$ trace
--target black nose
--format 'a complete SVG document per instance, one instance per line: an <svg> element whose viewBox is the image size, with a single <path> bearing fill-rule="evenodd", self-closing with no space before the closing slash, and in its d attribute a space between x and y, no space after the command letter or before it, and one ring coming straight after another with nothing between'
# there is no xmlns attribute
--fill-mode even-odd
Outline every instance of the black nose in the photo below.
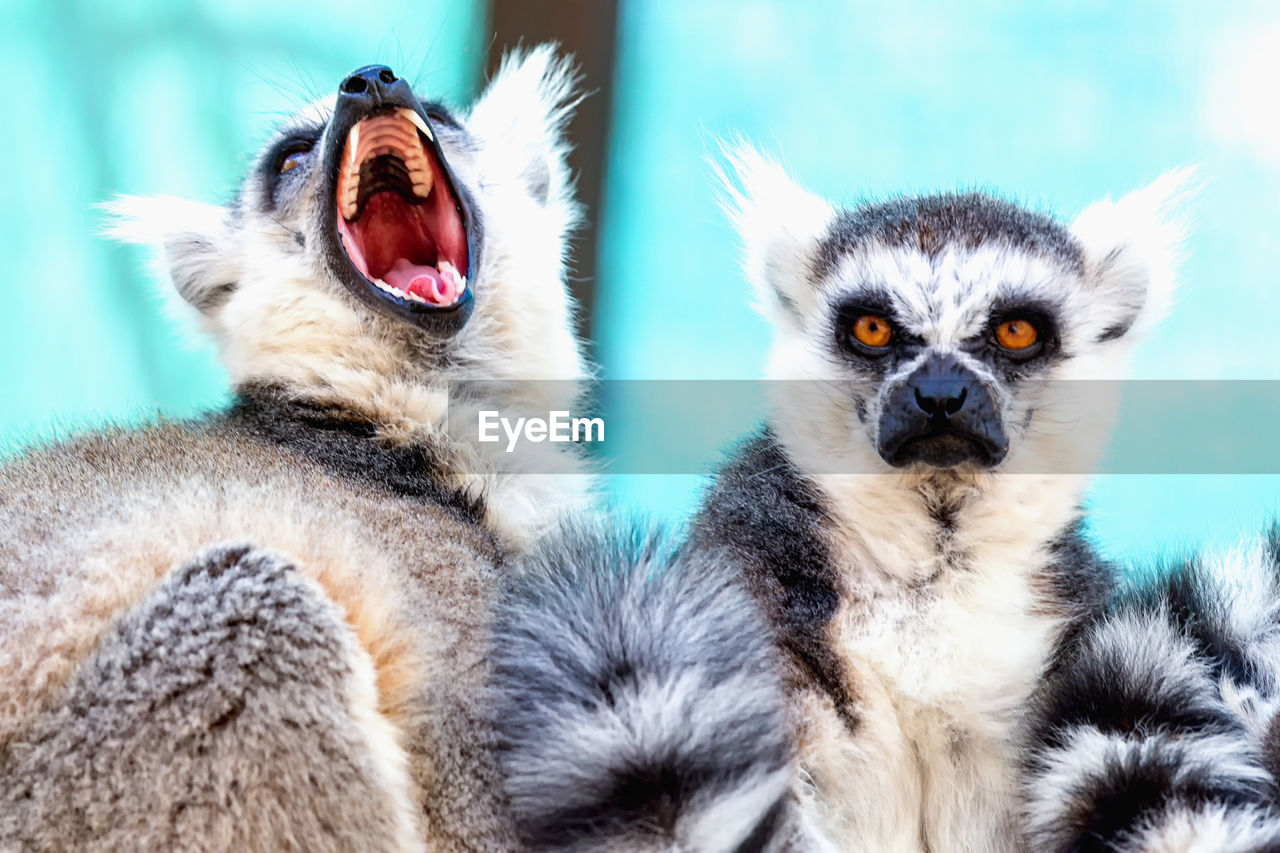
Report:
<svg viewBox="0 0 1280 853"><path fill-rule="evenodd" d="M1009 445L999 404L991 387L953 355L933 352L907 378L888 387L883 403L877 438L877 448L885 461L897 468L920 462L933 467L947 468L970 461L988 467L998 464L1006 455Z"/></svg>
<svg viewBox="0 0 1280 853"><path fill-rule="evenodd" d="M339 87L339 100L361 101L370 108L376 108L386 102L398 103L403 102L410 87L388 67L380 65L371 65L357 70L343 80Z"/></svg>
<svg viewBox="0 0 1280 853"><path fill-rule="evenodd" d="M955 415L961 411L970 395L971 385L978 380L976 376L953 359L934 354L930 356L907 380L917 407L932 419L945 420Z"/></svg>

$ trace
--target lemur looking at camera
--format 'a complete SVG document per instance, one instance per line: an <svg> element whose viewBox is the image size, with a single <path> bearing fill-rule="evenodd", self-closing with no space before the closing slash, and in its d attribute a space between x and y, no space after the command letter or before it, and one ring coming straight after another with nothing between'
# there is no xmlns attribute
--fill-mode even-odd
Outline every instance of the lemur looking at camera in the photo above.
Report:
<svg viewBox="0 0 1280 853"><path fill-rule="evenodd" d="M278 128L226 208L162 199L123 201L120 235L163 244L166 273L215 338L235 391L230 407L193 420L98 432L35 448L0 465L0 845L3 849L510 850L517 845L492 746L495 735L486 703L491 602L514 558L566 509L581 506L588 477L570 458L558 467L581 475L526 477L489 469L446 430L446 409L479 405L545 412L559 400L525 399L562 381L585 376L564 284L566 241L577 220L562 129L574 101L571 69L546 46L508 58L474 106L459 113L419 96L388 67L368 66L342 80L336 95L302 110ZM479 401L449 393L450 383L474 379L508 380L482 386L506 396Z"/></svg>

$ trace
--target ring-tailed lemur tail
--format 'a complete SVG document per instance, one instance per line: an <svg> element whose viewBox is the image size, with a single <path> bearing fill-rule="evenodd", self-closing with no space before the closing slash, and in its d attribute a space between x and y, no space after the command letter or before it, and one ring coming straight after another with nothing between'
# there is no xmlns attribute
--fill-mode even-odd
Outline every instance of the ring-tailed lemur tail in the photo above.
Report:
<svg viewBox="0 0 1280 853"><path fill-rule="evenodd" d="M536 850L754 851L814 848L803 840L789 792L793 770L793 748L767 626L733 576L711 561L681 558L658 536L635 528L610 533L603 527L566 529L531 556L497 621L495 674L507 788L524 842Z"/></svg>
<svg viewBox="0 0 1280 853"><path fill-rule="evenodd" d="M1103 613L1083 626L1054 662L1038 696L1030 727L1032 748L1027 766L1027 823L1033 850L1064 851L1280 851L1280 815L1276 809L1277 742L1273 728L1280 684L1280 564L1276 529L1265 539L1227 553L1198 555L1118 590Z"/></svg>

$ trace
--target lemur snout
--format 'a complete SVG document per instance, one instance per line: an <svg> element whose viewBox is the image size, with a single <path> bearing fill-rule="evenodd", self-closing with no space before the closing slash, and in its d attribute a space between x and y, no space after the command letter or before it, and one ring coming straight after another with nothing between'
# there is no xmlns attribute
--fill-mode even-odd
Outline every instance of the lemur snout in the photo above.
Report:
<svg viewBox="0 0 1280 853"><path fill-rule="evenodd" d="M939 378L924 377L912 383L916 405L923 412L933 418L944 419L959 412L963 407L969 392L968 383L958 375Z"/></svg>
<svg viewBox="0 0 1280 853"><path fill-rule="evenodd" d="M406 96L402 90L409 91L408 97L413 97L408 84L401 80L390 68L380 65L369 65L357 70L343 80L339 87L339 99L351 98L369 101L375 108L390 96L392 100L404 100Z"/></svg>
<svg viewBox="0 0 1280 853"><path fill-rule="evenodd" d="M881 417L877 449L886 462L899 468L919 461L935 467L952 467L969 461L988 468L1002 461L1008 450L1008 441L994 396L981 378L951 355L935 353L928 356L919 367L889 391Z"/></svg>

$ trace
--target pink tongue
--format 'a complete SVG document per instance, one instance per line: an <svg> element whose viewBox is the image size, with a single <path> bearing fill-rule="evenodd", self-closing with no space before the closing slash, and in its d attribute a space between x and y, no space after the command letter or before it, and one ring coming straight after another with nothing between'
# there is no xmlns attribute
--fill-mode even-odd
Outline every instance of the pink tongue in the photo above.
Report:
<svg viewBox="0 0 1280 853"><path fill-rule="evenodd" d="M451 276L443 276L432 266L416 265L404 258L399 258L393 266L383 276L384 281L404 293L411 293L434 305L447 306L454 304L461 294L460 283Z"/></svg>

